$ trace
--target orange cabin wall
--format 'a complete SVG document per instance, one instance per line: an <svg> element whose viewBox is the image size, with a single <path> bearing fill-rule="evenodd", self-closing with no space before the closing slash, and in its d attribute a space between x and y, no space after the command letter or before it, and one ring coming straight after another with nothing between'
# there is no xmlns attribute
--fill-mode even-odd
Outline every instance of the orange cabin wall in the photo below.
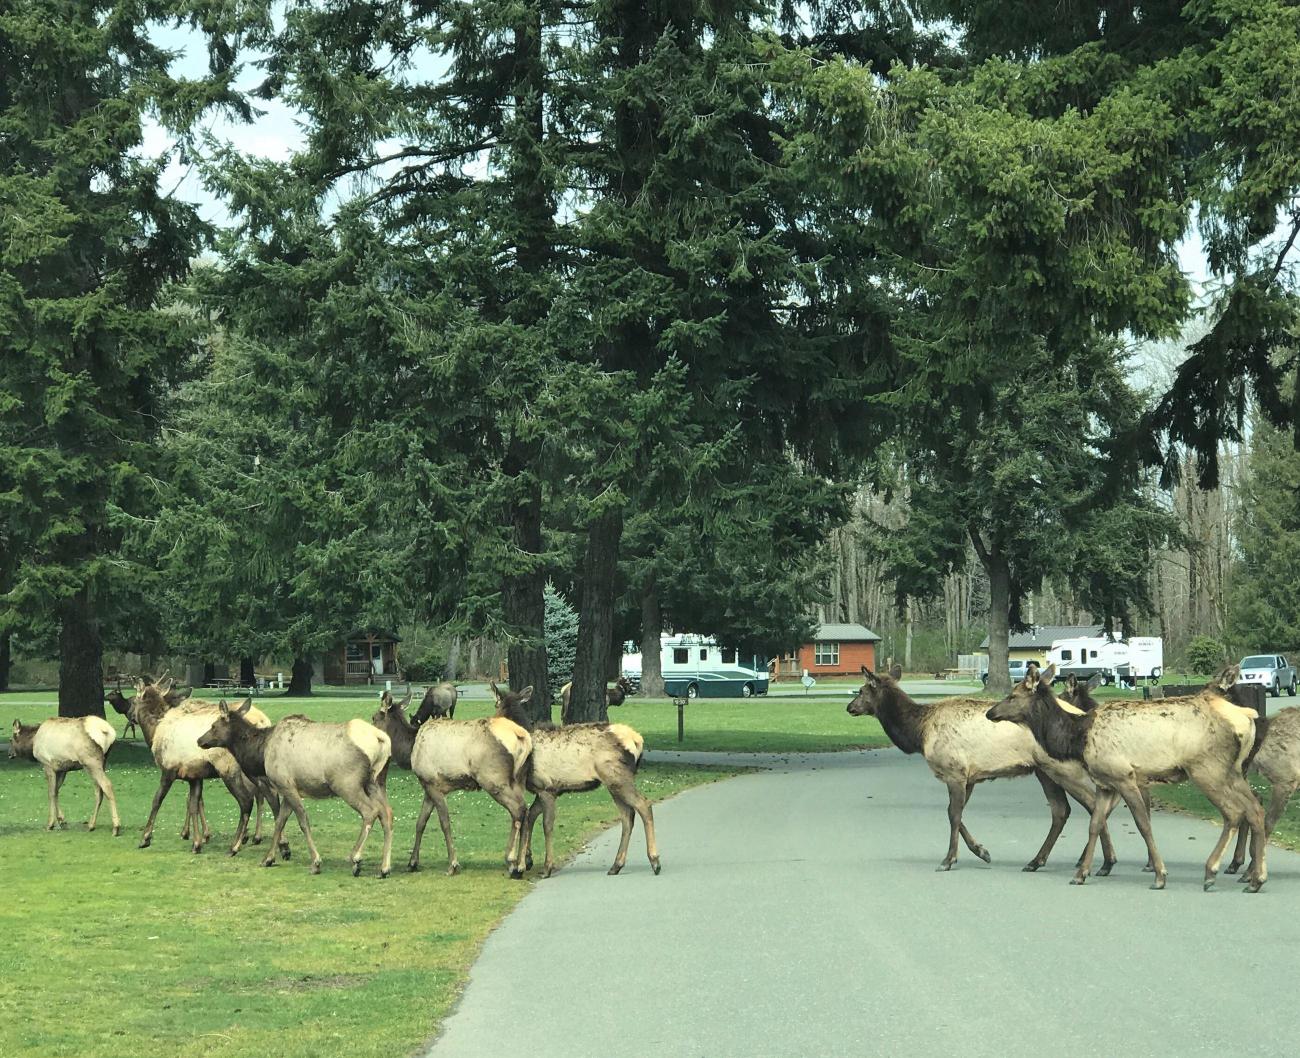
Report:
<svg viewBox="0 0 1300 1058"><path fill-rule="evenodd" d="M806 668L811 676L858 675L863 666L875 672L875 642L840 642L839 663L835 665L815 665L815 644L811 643L804 644L799 648L798 657L799 674Z"/></svg>

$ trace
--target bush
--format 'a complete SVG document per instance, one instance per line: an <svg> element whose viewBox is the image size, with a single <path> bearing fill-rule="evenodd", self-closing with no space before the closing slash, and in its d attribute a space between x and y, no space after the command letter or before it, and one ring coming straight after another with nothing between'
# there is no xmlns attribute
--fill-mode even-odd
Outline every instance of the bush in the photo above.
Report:
<svg viewBox="0 0 1300 1058"><path fill-rule="evenodd" d="M575 661L579 618L577 612L548 580L544 592L545 605L544 632L547 654L548 680L551 694L558 696L560 687L571 680Z"/></svg>
<svg viewBox="0 0 1300 1058"><path fill-rule="evenodd" d="M430 683L442 681L447 659L446 652L441 646L431 645L415 660L405 664L404 671L407 680L413 683Z"/></svg>
<svg viewBox="0 0 1300 1058"><path fill-rule="evenodd" d="M1185 652L1186 664L1190 672L1200 675L1212 675L1218 672L1226 662L1227 652L1224 644L1210 636L1198 635L1189 642Z"/></svg>

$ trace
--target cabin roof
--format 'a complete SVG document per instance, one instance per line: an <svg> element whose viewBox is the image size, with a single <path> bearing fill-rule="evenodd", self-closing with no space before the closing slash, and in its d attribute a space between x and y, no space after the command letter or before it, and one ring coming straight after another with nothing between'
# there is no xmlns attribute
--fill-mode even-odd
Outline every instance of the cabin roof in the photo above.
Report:
<svg viewBox="0 0 1300 1058"><path fill-rule="evenodd" d="M822 623L812 638L812 642L878 642L883 638L862 624L849 622L850 623Z"/></svg>
<svg viewBox="0 0 1300 1058"><path fill-rule="evenodd" d="M345 638L347 642L356 641L363 641L373 637L377 641L401 642L401 637L394 632L384 629L372 627L368 628L358 629L348 633Z"/></svg>
<svg viewBox="0 0 1300 1058"><path fill-rule="evenodd" d="M1104 627L1098 623L1086 625L1060 625L1032 626L1029 631L1013 633L1009 635L1009 649L1028 649L1037 648L1048 649L1055 640L1104 636ZM986 636L980 645L981 649L988 650L990 639Z"/></svg>

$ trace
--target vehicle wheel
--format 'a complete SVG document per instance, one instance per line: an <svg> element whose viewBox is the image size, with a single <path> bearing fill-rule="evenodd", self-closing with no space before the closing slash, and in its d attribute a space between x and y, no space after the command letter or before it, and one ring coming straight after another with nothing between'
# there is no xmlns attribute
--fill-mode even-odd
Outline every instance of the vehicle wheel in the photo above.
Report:
<svg viewBox="0 0 1300 1058"><path fill-rule="evenodd" d="M754 692L753 684L747 683L742 686L742 697L749 698L753 696Z"/></svg>
<svg viewBox="0 0 1300 1058"><path fill-rule="evenodd" d="M1272 697L1279 697L1281 692L1279 680L1275 677L1272 688Z"/></svg>
<svg viewBox="0 0 1300 1058"><path fill-rule="evenodd" d="M986 686L989 678L988 674L989 673L985 672L981 674L981 680L982 684Z"/></svg>
<svg viewBox="0 0 1300 1058"><path fill-rule="evenodd" d="M1107 687L1111 686L1113 681L1111 675L1105 673L1102 677L1102 684Z"/></svg>
<svg viewBox="0 0 1300 1058"><path fill-rule="evenodd" d="M1295 696L1297 693L1297 678L1294 675L1287 692L1289 696Z"/></svg>
<svg viewBox="0 0 1300 1058"><path fill-rule="evenodd" d="M1157 685L1162 674L1162 670L1158 668L1153 670L1149 679L1150 685Z"/></svg>
<svg viewBox="0 0 1300 1058"><path fill-rule="evenodd" d="M693 683L688 686L686 693L686 697L691 700L698 698L699 692L698 684Z"/></svg>

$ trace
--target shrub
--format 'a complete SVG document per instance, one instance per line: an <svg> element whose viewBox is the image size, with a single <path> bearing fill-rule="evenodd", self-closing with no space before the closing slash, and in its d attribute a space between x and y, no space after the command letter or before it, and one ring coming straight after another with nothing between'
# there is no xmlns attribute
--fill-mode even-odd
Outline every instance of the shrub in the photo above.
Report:
<svg viewBox="0 0 1300 1058"><path fill-rule="evenodd" d="M547 655L548 681L552 695L558 695L560 687L571 680L575 661L579 618L577 613L560 592L548 581L544 591L545 607L544 632Z"/></svg>
<svg viewBox="0 0 1300 1058"><path fill-rule="evenodd" d="M431 683L442 681L447 659L445 649L439 645L431 645L413 661L405 663L405 676L411 683Z"/></svg>
<svg viewBox="0 0 1300 1058"><path fill-rule="evenodd" d="M1189 642L1185 652L1186 664L1191 672L1200 675L1212 675L1220 670L1225 663L1227 655L1225 646L1219 641L1210 636L1198 635Z"/></svg>

